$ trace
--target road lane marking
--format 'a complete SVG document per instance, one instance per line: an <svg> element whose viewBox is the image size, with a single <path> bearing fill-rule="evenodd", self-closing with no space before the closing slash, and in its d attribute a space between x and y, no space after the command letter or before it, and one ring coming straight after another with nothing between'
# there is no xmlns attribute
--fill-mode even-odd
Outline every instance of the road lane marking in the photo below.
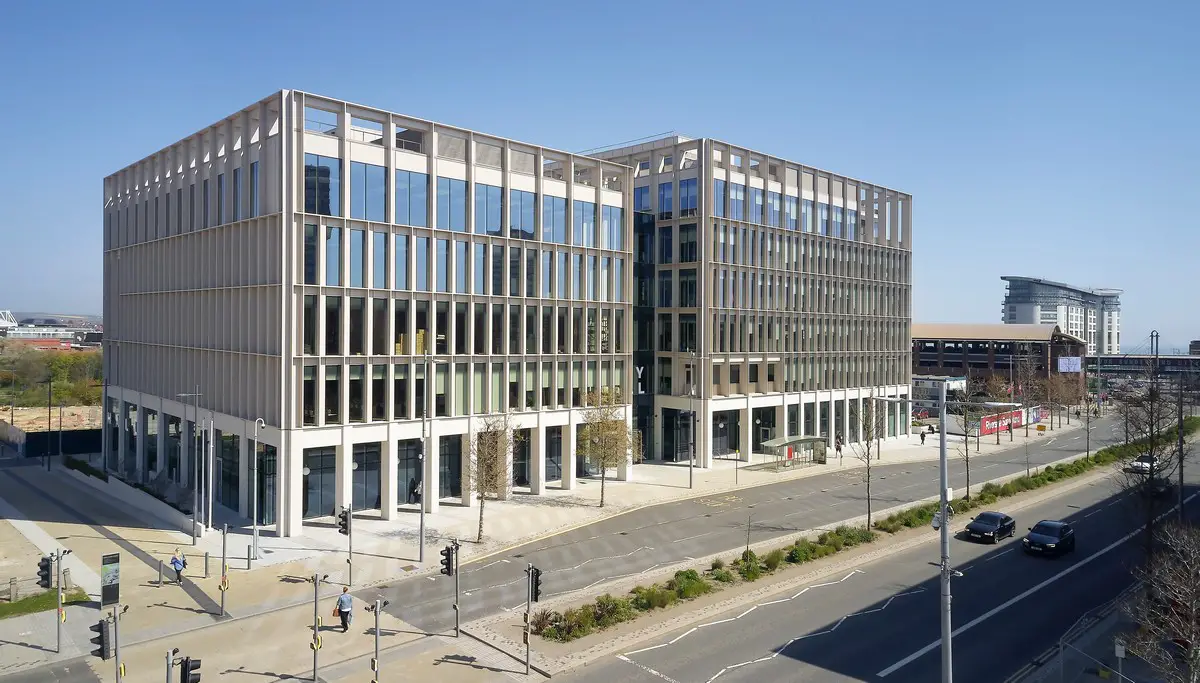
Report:
<svg viewBox="0 0 1200 683"><path fill-rule="evenodd" d="M1133 538L1143 533L1143 529L1139 527L1097 552L1070 566L1020 594L1008 600L953 631L951 635L951 639L969 630L1018 602L1027 598L1043 588L1089 564ZM941 643L939 639L881 671L876 674L880 678L886 677L940 646ZM1183 501L1185 505L1200 494L1194 493ZM1159 515L1158 520L1170 513L1176 506Z"/></svg>
<svg viewBox="0 0 1200 683"><path fill-rule="evenodd" d="M710 678L706 683L712 683L730 670L768 661L774 659L794 643L803 640L832 633L848 619L852 617L867 615L884 611L895 599L924 592L921 587L914 590L891 596L879 607L843 616L829 628L822 631L807 634L793 638L774 650L769 654L750 661L734 664L723 668Z"/></svg>
<svg viewBox="0 0 1200 683"><path fill-rule="evenodd" d="M506 559L499 559L476 568L472 571L479 571L487 568L494 565L502 563L510 563L510 560Z"/></svg>
<svg viewBox="0 0 1200 683"><path fill-rule="evenodd" d="M633 661L622 655L618 655L617 658L633 665L669 683L680 683L672 678L640 663Z"/></svg>
<svg viewBox="0 0 1200 683"><path fill-rule="evenodd" d="M1010 547L1010 548L994 555L982 561L980 564L990 562L1002 556L1015 550L1015 547Z"/></svg>
<svg viewBox="0 0 1200 683"><path fill-rule="evenodd" d="M545 570L546 573L568 571L576 570L591 562L609 559L615 559L626 558L644 550L654 550L654 548L645 546L640 547L627 553L616 555L590 558L572 567L549 569Z"/></svg>
<svg viewBox="0 0 1200 683"><path fill-rule="evenodd" d="M700 538L716 532L706 532L692 536L687 537L678 539L672 541L672 543L677 543L695 539Z"/></svg>

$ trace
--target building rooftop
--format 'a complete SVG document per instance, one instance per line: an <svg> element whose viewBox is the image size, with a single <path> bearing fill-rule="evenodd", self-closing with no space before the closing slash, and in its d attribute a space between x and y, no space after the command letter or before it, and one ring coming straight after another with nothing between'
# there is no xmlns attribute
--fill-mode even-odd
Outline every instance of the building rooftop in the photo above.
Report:
<svg viewBox="0 0 1200 683"><path fill-rule="evenodd" d="M1020 276L1002 276L1001 279L1008 282L1026 282L1044 285L1091 295L1096 296L1114 297L1119 296L1124 292L1120 289L1080 287L1055 281L1039 278Z"/></svg>
<svg viewBox="0 0 1200 683"><path fill-rule="evenodd" d="M1058 325L965 323L912 323L912 338L917 339L1026 341L1052 341L1055 336L1067 337L1082 344L1083 340L1061 331Z"/></svg>

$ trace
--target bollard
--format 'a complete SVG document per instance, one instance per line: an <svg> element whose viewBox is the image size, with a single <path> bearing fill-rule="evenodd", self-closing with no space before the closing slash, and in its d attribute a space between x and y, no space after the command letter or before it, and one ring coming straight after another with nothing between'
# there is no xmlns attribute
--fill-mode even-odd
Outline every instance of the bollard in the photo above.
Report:
<svg viewBox="0 0 1200 683"><path fill-rule="evenodd" d="M161 558L158 563L158 580L157 587L161 588L163 584L163 566L164 564Z"/></svg>
<svg viewBox="0 0 1200 683"><path fill-rule="evenodd" d="M9 602L16 602L19 598L19 593L17 585L17 578L10 578L9 587Z"/></svg>
<svg viewBox="0 0 1200 683"><path fill-rule="evenodd" d="M210 578L209 561L209 553L205 551L204 558L204 578L206 579Z"/></svg>
<svg viewBox="0 0 1200 683"><path fill-rule="evenodd" d="M62 581L64 590L68 591L73 589L74 587L71 577L69 568L63 568L62 573Z"/></svg>
<svg viewBox="0 0 1200 683"><path fill-rule="evenodd" d="M252 552L252 544L247 544L247 570L252 570L252 563L253 559Z"/></svg>

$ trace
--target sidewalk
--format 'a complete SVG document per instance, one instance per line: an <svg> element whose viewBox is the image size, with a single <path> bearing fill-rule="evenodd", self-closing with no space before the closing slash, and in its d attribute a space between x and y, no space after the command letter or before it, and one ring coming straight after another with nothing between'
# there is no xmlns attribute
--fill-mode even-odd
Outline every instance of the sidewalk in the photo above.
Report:
<svg viewBox="0 0 1200 683"><path fill-rule="evenodd" d="M1162 683L1162 677L1157 675L1148 664L1127 651L1123 660L1118 661L1114 643L1124 635L1138 628L1116 609L1068 638L1060 654L1056 645L1052 655L1045 658L1042 664L1023 677L1010 679L1010 683L1093 683L1106 680L1116 683Z"/></svg>
<svg viewBox="0 0 1200 683"><path fill-rule="evenodd" d="M60 487L68 493L62 503L90 516L103 506L105 513L90 523L27 513L18 524L42 529L42 542L63 543L81 565L99 568L99 554L121 552L121 600L131 608L122 621L122 643L132 644L214 624L220 620L220 533L209 532L194 548L187 534L153 527L154 521L114 500L97 501L99 494L61 472L24 472L19 475L42 487ZM761 467L763 456L749 465L718 459L712 469L694 469L694 488L689 489L687 464L646 463L635 466L632 482L607 481L606 508L599 509L600 481L591 479L578 480L575 490L548 489L542 497L516 494L506 501L487 501L484 543L463 542L463 563L520 543L650 505L840 471L849 473L864 467L848 446L840 463L832 454L828 465L803 465L777 472ZM326 604L347 580L346 539L331 524L306 526L304 537L278 538L264 533L259 537L262 559L247 569L246 550L252 539L248 528L229 529L229 590L225 593L226 613L237 621L207 632L237 635L257 614L312 602L312 585L306 580L314 574L329 575L321 594ZM475 539L479 508L442 504L438 514L427 516L426 567L417 566L418 516L415 510L387 523L368 513L355 516L353 585L356 590L437 569L438 548L449 538ZM0 641L23 643L20 668L88 652L87 627L100 618L94 608L69 608L67 631L80 634L81 648L69 647L61 654L54 653L53 613L0 620ZM937 438L928 438L924 446L916 438L884 444L877 465L930 461L938 457ZM157 561L168 559L177 547L188 556L184 585L158 586ZM999 445L985 436L973 458L1011 451L1023 458L1024 430L1016 430L1010 443L1004 434ZM1029 445L1048 446L1058 436L1072 432L1065 427L1042 435L1030 429ZM22 492L28 506L42 503L32 492ZM209 574L206 579L203 552L210 552ZM98 577L94 586L84 585L90 593L98 593ZM165 578L174 578L168 566Z"/></svg>

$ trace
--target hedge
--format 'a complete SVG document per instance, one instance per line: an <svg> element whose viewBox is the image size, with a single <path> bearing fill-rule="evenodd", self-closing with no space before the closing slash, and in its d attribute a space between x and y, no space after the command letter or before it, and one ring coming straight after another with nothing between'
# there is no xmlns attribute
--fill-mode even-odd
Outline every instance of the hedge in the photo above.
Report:
<svg viewBox="0 0 1200 683"><path fill-rule="evenodd" d="M984 484L977 495L970 498L964 497L950 501L950 506L956 514L991 505L999 499L1013 496L1025 491L1034 490L1055 482L1080 475L1095 468L1133 459L1144 453L1148 438L1127 445L1123 444L1108 446L1100 449L1088 459L1083 459L1047 466L1035 475L1021 476L1002 485L991 483ZM889 533L895 533L906 528L919 528L929 525L938 509L938 502L929 502L895 513L875 522L874 528ZM1184 432L1187 436L1200 430L1200 417L1189 417L1184 420ZM1177 438L1177 430L1173 427L1158 438L1173 443Z"/></svg>

